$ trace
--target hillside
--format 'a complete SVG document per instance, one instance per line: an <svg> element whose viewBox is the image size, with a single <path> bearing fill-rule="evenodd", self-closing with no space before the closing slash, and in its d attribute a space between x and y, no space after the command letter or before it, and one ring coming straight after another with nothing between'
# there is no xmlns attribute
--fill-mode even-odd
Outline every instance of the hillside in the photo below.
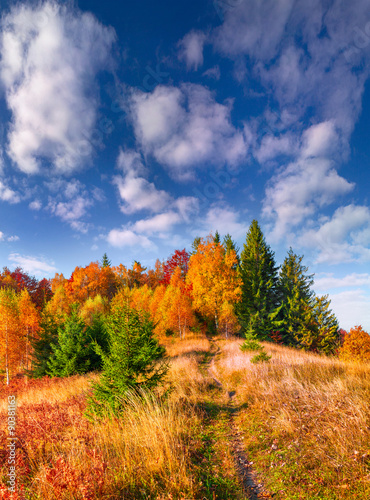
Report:
<svg viewBox="0 0 370 500"><path fill-rule="evenodd" d="M167 401L159 395L131 399L121 418L100 423L89 422L84 415L90 381L98 378L97 374L57 379L26 380L14 379L9 386L1 385L0 422L2 490L1 499L11 498L5 487L6 476L7 438L6 430L7 395L18 394L16 435L18 439L16 457L18 485L23 485L23 495L11 497L33 500L77 499L82 500L115 499L224 499L263 498L309 500L316 499L370 499L370 366L345 362L267 343L264 348L272 357L268 363L251 364L251 353L239 351L241 340L195 336L184 340L163 339L171 364L166 380L173 386Z"/></svg>

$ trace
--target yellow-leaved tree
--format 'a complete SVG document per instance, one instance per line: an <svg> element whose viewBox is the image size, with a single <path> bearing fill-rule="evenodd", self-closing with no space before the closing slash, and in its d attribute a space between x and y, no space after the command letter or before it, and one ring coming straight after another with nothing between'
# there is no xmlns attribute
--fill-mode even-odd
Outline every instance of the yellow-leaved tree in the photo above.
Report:
<svg viewBox="0 0 370 500"><path fill-rule="evenodd" d="M222 322L227 315L229 324L231 324L230 309L230 304L233 305L239 301L241 296L241 280L236 270L237 260L236 252L234 250L226 251L223 245L214 241L213 235L209 235L206 239L201 238L197 247L197 251L191 256L186 281L192 288L193 306L200 314L209 319L214 319L217 332L220 330L220 319Z"/></svg>

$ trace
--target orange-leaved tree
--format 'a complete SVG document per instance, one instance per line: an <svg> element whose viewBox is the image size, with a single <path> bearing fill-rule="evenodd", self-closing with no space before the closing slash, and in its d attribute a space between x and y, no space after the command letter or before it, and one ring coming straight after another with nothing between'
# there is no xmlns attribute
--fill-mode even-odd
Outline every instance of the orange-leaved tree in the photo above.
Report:
<svg viewBox="0 0 370 500"><path fill-rule="evenodd" d="M215 242L212 234L205 239L201 239L197 247L197 251L191 257L189 263L189 268L186 280L188 284L192 286L193 305L205 318L214 319L217 332L219 329L219 323L226 302L233 305L239 301L241 296L241 281L236 269L237 257L234 249L226 252L224 246Z"/></svg>
<svg viewBox="0 0 370 500"><path fill-rule="evenodd" d="M2 288L0 291L0 352L1 364L6 377L7 386L13 373L16 373L20 357L21 347L20 338L20 327L18 303L18 297L16 292L10 288Z"/></svg>
<svg viewBox="0 0 370 500"><path fill-rule="evenodd" d="M342 359L350 361L352 360L357 361L363 361L367 362L370 361L370 335L360 326L355 326L345 335L343 344L339 351L339 355Z"/></svg>
<svg viewBox="0 0 370 500"><path fill-rule="evenodd" d="M190 293L190 286L186 284L183 275L183 271L179 265L173 272L170 281L163 298L161 305L161 311L166 325L166 329L178 331L180 338L185 338L186 330L195 325L196 320L192 306L192 303Z"/></svg>
<svg viewBox="0 0 370 500"><path fill-rule="evenodd" d="M20 372L24 367L28 372L31 353L31 341L36 340L39 329L40 321L40 314L30 296L27 289L25 289L19 294L18 301L19 319L21 331L19 342L23 345L20 363Z"/></svg>

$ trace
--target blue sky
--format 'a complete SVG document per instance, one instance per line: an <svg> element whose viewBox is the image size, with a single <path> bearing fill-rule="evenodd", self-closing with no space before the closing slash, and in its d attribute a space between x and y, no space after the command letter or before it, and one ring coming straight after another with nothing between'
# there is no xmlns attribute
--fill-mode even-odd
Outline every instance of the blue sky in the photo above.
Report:
<svg viewBox="0 0 370 500"><path fill-rule="evenodd" d="M304 262L315 275L315 291L319 294L330 293L333 308L344 329L360 323L370 331L370 209L369 205L370 113L370 7L368 2L265 0L98 2L89 1L3 2L0 39L0 264L12 268L18 265L40 278L62 272L68 277L76 265L87 265L107 252L114 265L138 260L151 267L157 258L165 259L177 248L189 248L195 236L217 230L223 235L229 232L241 247L252 218L258 219L280 265L290 246L305 257Z"/></svg>

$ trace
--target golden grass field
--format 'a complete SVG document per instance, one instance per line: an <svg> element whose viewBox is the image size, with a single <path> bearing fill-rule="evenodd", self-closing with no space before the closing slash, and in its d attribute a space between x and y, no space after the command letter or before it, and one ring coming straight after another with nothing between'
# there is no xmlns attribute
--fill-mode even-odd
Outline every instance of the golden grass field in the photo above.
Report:
<svg viewBox="0 0 370 500"><path fill-rule="evenodd" d="M252 466L256 482L264 485L257 498L310 500L317 499L370 499L370 365L350 363L266 343L265 348L272 357L268 363L251 364L252 353L240 352L241 340L217 338L211 341L204 337L192 337L185 340L164 339L170 364L167 380L173 389L165 402L158 396L132 397L121 418L91 423L84 415L91 380L96 380L99 375L75 376L67 379L17 380L8 387L0 385L0 459L2 480L0 499L60 500L139 499L248 499L235 463L235 432ZM6 489L7 460L6 437L7 395L17 393L17 482L20 494L11 497ZM236 391L231 403L227 394Z"/></svg>

